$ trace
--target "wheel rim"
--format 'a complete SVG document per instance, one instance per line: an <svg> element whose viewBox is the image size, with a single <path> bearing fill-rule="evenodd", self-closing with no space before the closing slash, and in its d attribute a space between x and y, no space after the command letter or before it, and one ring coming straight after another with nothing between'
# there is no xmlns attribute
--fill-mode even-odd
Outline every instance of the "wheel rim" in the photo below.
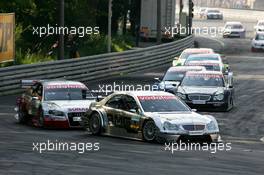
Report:
<svg viewBox="0 0 264 175"><path fill-rule="evenodd" d="M100 129L100 121L98 115L93 115L90 120L90 129L92 133L98 133Z"/></svg>
<svg viewBox="0 0 264 175"><path fill-rule="evenodd" d="M143 129L144 139L148 141L153 141L155 139L156 135L156 127L154 123L155 122L150 121L145 124Z"/></svg>

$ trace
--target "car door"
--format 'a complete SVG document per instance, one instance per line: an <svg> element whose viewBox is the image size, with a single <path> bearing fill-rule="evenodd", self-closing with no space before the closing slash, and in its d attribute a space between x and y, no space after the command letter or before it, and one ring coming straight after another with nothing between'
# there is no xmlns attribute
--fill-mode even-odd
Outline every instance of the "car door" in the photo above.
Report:
<svg viewBox="0 0 264 175"><path fill-rule="evenodd" d="M127 132L132 133L136 133L139 131L141 122L141 112L139 107L136 101L133 97L128 95L124 95L123 97L124 107L123 115L122 115L124 123L123 127L124 127Z"/></svg>
<svg viewBox="0 0 264 175"><path fill-rule="evenodd" d="M33 116L37 116L39 112L39 110L41 103L43 91L43 87L41 83L36 83L38 84L34 85L32 95L30 102L31 113Z"/></svg>
<svg viewBox="0 0 264 175"><path fill-rule="evenodd" d="M122 118L123 106L122 95L118 94L113 96L105 103L104 108L105 111L108 119L108 128L110 133L115 134L116 127L117 128L124 128L122 127L123 123Z"/></svg>

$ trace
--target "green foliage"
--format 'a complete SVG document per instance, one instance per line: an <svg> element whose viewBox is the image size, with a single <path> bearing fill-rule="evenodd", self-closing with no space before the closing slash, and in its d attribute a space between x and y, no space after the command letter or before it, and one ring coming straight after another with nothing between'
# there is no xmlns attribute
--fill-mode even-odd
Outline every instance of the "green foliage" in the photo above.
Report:
<svg viewBox="0 0 264 175"><path fill-rule="evenodd" d="M80 46L80 55L82 56L89 55L93 55L105 53L107 52L107 36L103 35L93 35L85 42ZM112 52L119 52L124 51L130 49L134 46L133 39L131 36L113 36L112 39Z"/></svg>
<svg viewBox="0 0 264 175"><path fill-rule="evenodd" d="M26 53L23 53L21 50L21 49L20 50L16 52L16 64L30 64L34 63L50 61L55 60L55 58L53 57L44 55L39 52L40 53L31 53L29 49Z"/></svg>
<svg viewBox="0 0 264 175"><path fill-rule="evenodd" d="M53 57L47 56L47 55L52 45L58 40L58 36L54 35L40 37L36 35L33 35L33 27L38 27L50 25L55 27L58 23L58 0L0 0L0 13L8 13L15 12L16 23L15 34L17 64L29 64L38 62L54 60L56 56L56 50ZM98 26L100 27L100 35L94 35L78 38L78 48L81 56L98 54L107 52L107 36L106 38L107 30L108 6L108 0L65 0L65 26L69 27L73 26L77 27L81 26L85 27L89 26L93 27ZM113 0L112 30L113 40L112 46L112 50L118 52L130 49L133 45L133 37L125 35L121 36L117 36L118 24L127 19L128 9L133 14L138 14L140 13L135 12L139 9L134 5L139 2L139 0ZM10 65L12 63L4 63L0 66ZM126 33L126 29L124 27L122 32ZM67 41L67 36L65 36L65 45ZM68 54L67 49L65 46L66 54ZM131 22L136 20L131 18ZM133 15L133 18L137 17Z"/></svg>

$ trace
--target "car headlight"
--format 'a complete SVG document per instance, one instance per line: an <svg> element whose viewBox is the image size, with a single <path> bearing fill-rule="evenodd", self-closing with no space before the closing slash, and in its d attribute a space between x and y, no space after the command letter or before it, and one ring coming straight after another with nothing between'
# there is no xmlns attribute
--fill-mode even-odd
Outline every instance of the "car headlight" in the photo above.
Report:
<svg viewBox="0 0 264 175"><path fill-rule="evenodd" d="M222 94L217 94L214 96L214 100L216 100L220 101L224 99L224 94L220 93Z"/></svg>
<svg viewBox="0 0 264 175"><path fill-rule="evenodd" d="M162 90L166 89L165 88L165 84L164 83L160 83L159 85L159 89Z"/></svg>
<svg viewBox="0 0 264 175"><path fill-rule="evenodd" d="M213 121L212 121L206 125L207 129L207 130L212 131L218 130L218 128L215 122Z"/></svg>
<svg viewBox="0 0 264 175"><path fill-rule="evenodd" d="M56 110L49 110L49 114L55 116L65 116L64 112Z"/></svg>
<svg viewBox="0 0 264 175"><path fill-rule="evenodd" d="M164 122L163 126L165 130L173 130L176 131L174 130L178 131L179 130L179 126L176 124L172 124L172 123L165 121L167 122Z"/></svg>
<svg viewBox="0 0 264 175"><path fill-rule="evenodd" d="M186 95L178 92L179 93L176 93L177 96L184 100L186 99Z"/></svg>

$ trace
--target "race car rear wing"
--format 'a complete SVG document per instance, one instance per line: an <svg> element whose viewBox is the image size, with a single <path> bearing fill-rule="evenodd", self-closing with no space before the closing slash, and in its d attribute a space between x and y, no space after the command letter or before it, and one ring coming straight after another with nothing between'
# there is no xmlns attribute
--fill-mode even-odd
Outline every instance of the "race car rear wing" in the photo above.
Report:
<svg viewBox="0 0 264 175"><path fill-rule="evenodd" d="M26 89L32 87L35 83L43 81L44 80L21 80L21 87L22 89Z"/></svg>

